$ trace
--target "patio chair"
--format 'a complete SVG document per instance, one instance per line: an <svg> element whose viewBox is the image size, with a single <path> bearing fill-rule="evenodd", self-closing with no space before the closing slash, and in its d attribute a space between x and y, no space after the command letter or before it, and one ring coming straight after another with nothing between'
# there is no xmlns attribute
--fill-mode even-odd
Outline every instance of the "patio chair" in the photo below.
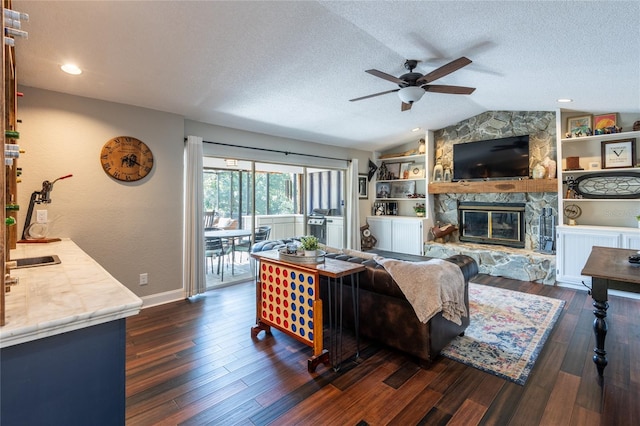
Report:
<svg viewBox="0 0 640 426"><path fill-rule="evenodd" d="M235 262L235 253L236 251L240 252L240 260L242 260L242 252L249 253L252 245L251 239L245 238L236 243L234 247L234 252L233 257ZM255 234L255 242L264 241L269 239L270 232L271 230L271 226L261 226L256 229Z"/></svg>
<svg viewBox="0 0 640 426"><path fill-rule="evenodd" d="M205 241L205 258L207 266L211 263L211 273L214 273L213 266L213 258L217 257L218 262L217 269L217 274L221 276L221 282L224 278L224 258L229 252L230 248L226 246L223 242L221 238L207 238Z"/></svg>

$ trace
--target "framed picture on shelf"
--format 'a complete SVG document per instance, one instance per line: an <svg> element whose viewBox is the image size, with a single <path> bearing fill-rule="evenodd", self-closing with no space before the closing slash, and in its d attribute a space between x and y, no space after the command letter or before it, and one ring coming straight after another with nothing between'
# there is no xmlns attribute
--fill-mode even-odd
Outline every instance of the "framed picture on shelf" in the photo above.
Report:
<svg viewBox="0 0 640 426"><path fill-rule="evenodd" d="M359 199L367 199L368 197L368 176L366 175L359 175L358 178L358 187Z"/></svg>
<svg viewBox="0 0 640 426"><path fill-rule="evenodd" d="M636 140L635 138L628 138L630 139L625 139L601 142L601 165L602 169L623 168L635 167L636 163L636 154L635 150Z"/></svg>
<svg viewBox="0 0 640 426"><path fill-rule="evenodd" d="M388 176L386 180L391 180L400 179L400 163L386 163L386 167L388 172Z"/></svg>
<svg viewBox="0 0 640 426"><path fill-rule="evenodd" d="M605 128L617 126L618 118L618 113L608 113L610 114L594 115L594 130L604 130Z"/></svg>
<svg viewBox="0 0 640 426"><path fill-rule="evenodd" d="M391 198L409 198L409 196L415 193L415 181L409 181L405 182L391 182L390 194Z"/></svg>
<svg viewBox="0 0 640 426"><path fill-rule="evenodd" d="M400 168L400 178L403 179L409 179L410 177L410 169L413 165L413 163L405 162L407 163L401 163Z"/></svg>
<svg viewBox="0 0 640 426"><path fill-rule="evenodd" d="M572 117L567 118L567 131L573 135L580 134L586 136L592 128L592 115L584 115L586 116Z"/></svg>
<svg viewBox="0 0 640 426"><path fill-rule="evenodd" d="M409 171L409 177L412 178L423 178L424 176L424 165L413 163Z"/></svg>
<svg viewBox="0 0 640 426"><path fill-rule="evenodd" d="M377 183L376 184L376 198L389 198L390 196L391 191L391 187L390 183L383 182L379 182Z"/></svg>

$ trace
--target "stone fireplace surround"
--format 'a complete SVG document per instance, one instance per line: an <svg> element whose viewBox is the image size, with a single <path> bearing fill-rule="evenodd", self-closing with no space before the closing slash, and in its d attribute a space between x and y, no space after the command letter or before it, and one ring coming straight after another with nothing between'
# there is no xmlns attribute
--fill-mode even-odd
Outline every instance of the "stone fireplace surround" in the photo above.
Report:
<svg viewBox="0 0 640 426"><path fill-rule="evenodd" d="M538 253L538 233L539 219L543 208L549 207L557 217L558 197L557 192L523 193L439 194L434 195L433 212L434 222L458 224L457 201L496 203L525 203L525 249L520 249L501 246L459 242L457 233L452 234L451 242L444 244L430 242L425 245L425 255L442 258L455 254L465 254L474 258L478 263L481 273L555 285L555 255ZM453 144L527 134L530 134L530 170L547 156L556 161L556 118L553 112L494 111L484 113L449 127L434 132L434 152L442 152L441 160L444 167L451 167Z"/></svg>

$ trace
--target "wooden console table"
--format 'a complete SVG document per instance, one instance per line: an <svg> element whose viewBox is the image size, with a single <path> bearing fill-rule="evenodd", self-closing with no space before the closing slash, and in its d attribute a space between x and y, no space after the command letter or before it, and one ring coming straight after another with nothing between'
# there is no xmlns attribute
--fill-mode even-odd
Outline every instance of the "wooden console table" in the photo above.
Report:
<svg viewBox="0 0 640 426"><path fill-rule="evenodd" d="M602 378L604 369L608 363L604 346L607 329L607 324L605 320L608 307L608 289L612 289L640 293L640 265L630 263L627 258L633 254L637 254L637 250L594 246L581 273L584 275L593 277L591 293L593 301L595 319L593 325L596 341L593 359L599 374Z"/></svg>
<svg viewBox="0 0 640 426"><path fill-rule="evenodd" d="M264 330L267 335L271 335L271 326L313 348L313 355L308 361L308 372L313 373L320 362L326 365L333 364L334 371L339 368L341 357L342 319L342 278L351 274L357 340L358 336L358 317L357 313L358 273L365 269L364 265L326 258L322 264L301 264L280 259L278 250L262 251L250 255L259 262L256 278L256 325L251 328L251 338L256 338L259 332ZM324 349L323 328L323 302L320 297L320 277L328 278L329 346L329 350Z"/></svg>

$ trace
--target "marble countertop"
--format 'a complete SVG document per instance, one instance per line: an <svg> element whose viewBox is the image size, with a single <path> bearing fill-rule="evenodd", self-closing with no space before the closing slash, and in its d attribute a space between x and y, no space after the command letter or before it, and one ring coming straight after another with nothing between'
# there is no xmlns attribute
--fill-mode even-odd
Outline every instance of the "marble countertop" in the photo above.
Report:
<svg viewBox="0 0 640 426"><path fill-rule="evenodd" d="M11 270L10 275L19 279L19 284L11 286L11 291L6 294L5 306L6 324L0 328L0 348L6 347L135 315L140 311L142 300L112 276L92 258L68 238L61 241L43 244L18 244L16 249L11 251L11 260L39 256L56 255L62 260L60 264Z"/></svg>

